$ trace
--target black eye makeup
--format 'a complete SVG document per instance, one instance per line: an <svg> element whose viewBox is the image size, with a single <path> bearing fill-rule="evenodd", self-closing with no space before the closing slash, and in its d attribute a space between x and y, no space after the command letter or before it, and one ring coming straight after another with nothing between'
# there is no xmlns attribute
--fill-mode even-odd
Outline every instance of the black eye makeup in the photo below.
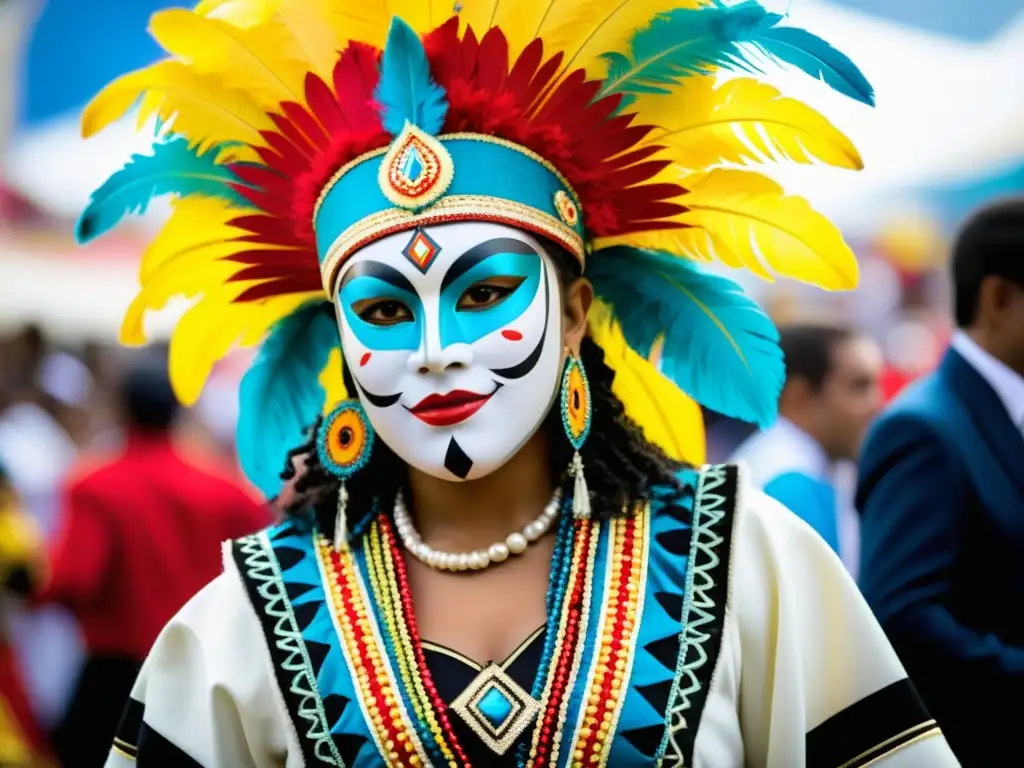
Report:
<svg viewBox="0 0 1024 768"><path fill-rule="evenodd" d="M519 276L496 276L481 280L466 289L459 298L456 305L457 311L481 311L497 306L514 293L517 288L525 281L525 277Z"/></svg>
<svg viewBox="0 0 1024 768"><path fill-rule="evenodd" d="M352 306L352 310L364 321L372 325L383 326L395 325L406 322L412 322L414 318L412 311L401 300L386 298L371 298L355 302Z"/></svg>

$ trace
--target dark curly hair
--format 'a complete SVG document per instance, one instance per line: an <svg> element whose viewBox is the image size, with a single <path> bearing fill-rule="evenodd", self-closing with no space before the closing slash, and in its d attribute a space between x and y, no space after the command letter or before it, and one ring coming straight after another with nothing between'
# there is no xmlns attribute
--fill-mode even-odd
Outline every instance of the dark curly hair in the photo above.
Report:
<svg viewBox="0 0 1024 768"><path fill-rule="evenodd" d="M647 440L638 426L626 414L622 403L612 391L614 371L606 364L603 349L587 336L581 344L580 359L589 381L592 407L592 422L589 436L581 451L594 516L605 518L620 514L634 503L647 498L652 485L678 485L676 477L681 465ZM408 468L383 441L376 439L367 466L347 482L350 532L357 534L377 509L391 510L398 492L407 482ZM290 515L313 515L320 530L328 534L333 531L339 481L320 465L315 444L317 430L322 422L319 418L310 429L308 441L289 452L282 479L291 481L295 477L294 458L303 457L306 471L295 483L296 498L285 511ZM551 476L569 492L571 480L567 476L573 450L564 431L560 410L560 399L556 400L540 428L547 434ZM553 256L560 283L565 288L578 276L575 259L557 251ZM357 390L346 364L343 374L347 391L354 394Z"/></svg>

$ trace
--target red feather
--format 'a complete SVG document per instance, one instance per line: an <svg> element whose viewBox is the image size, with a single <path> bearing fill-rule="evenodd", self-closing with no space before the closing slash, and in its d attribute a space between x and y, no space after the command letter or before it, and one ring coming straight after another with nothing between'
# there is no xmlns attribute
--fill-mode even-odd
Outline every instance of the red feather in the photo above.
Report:
<svg viewBox="0 0 1024 768"><path fill-rule="evenodd" d="M346 130L348 125L344 115L335 97L328 85L314 73L308 73L305 80L305 97L310 110L320 124L330 134Z"/></svg>
<svg viewBox="0 0 1024 768"><path fill-rule="evenodd" d="M295 293L302 293L323 290L318 270L314 274L290 275L284 278L271 280L251 287L242 292L235 300L235 302L245 302L256 301L277 296Z"/></svg>
<svg viewBox="0 0 1024 768"><path fill-rule="evenodd" d="M460 36L458 17L453 17L423 38L434 81L445 89L448 106L443 132L475 132L502 138L524 146L555 165L580 197L586 230L592 238L684 226L669 220L687 209L679 201L686 191L677 184L653 182L670 163L657 159L661 146L637 147L653 128L634 124L635 114L619 114L620 96L600 98L602 83L587 79L584 70L576 70L556 82L564 57L560 51L546 59L542 40L534 40L510 63L507 40L498 28L489 29L479 42L472 28ZM254 301L291 292L319 290L321 283L312 213L323 188L339 168L363 153L388 146L393 137L383 129L374 94L379 77L380 50L355 42L342 53L333 72L332 87L312 74L305 81L305 105L285 102L272 117L276 130L262 133L263 146L254 148L265 165L238 165L239 192L262 213L241 215L230 223L243 232L236 241L252 245L227 258L245 266L233 278L239 282L256 281L236 301Z"/></svg>
<svg viewBox="0 0 1024 768"><path fill-rule="evenodd" d="M477 80L479 87L494 94L498 94L503 91L509 74L508 53L508 44L504 35L499 28L492 28L486 33L481 41L477 56Z"/></svg>
<svg viewBox="0 0 1024 768"><path fill-rule="evenodd" d="M358 133L370 133L382 130L379 112L374 100L374 93L379 77L378 66L380 51L367 44L352 42L340 57L333 74L335 97L351 131Z"/></svg>

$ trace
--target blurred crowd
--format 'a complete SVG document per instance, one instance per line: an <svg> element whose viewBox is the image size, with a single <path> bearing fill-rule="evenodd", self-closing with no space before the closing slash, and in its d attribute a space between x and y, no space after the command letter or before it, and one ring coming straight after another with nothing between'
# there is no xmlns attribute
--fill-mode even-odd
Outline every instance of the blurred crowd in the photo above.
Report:
<svg viewBox="0 0 1024 768"><path fill-rule="evenodd" d="M161 627L194 592L220 571L219 542L257 529L271 521L271 515L244 483L234 461L233 436L224 434L223 414L208 402L203 407L180 413L166 375L166 348L130 351L88 342L75 347L53 345L39 326L28 324L0 340L0 594L0 767L34 765L40 758L67 766L101 764L120 710L148 647Z"/></svg>

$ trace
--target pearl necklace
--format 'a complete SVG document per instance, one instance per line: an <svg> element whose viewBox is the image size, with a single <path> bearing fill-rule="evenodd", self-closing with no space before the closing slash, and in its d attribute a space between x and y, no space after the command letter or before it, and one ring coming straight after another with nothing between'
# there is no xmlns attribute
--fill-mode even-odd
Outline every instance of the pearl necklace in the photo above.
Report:
<svg viewBox="0 0 1024 768"><path fill-rule="evenodd" d="M530 543L537 541L547 533L557 516L561 497L561 489L556 489L555 493L540 515L518 532L512 533L502 542L495 543L488 548L465 553L447 553L436 550L424 543L415 529L401 493L396 496L394 511L395 526L400 539L407 550L420 561L437 570L453 571L480 570L508 559L510 555L518 555L525 551Z"/></svg>

